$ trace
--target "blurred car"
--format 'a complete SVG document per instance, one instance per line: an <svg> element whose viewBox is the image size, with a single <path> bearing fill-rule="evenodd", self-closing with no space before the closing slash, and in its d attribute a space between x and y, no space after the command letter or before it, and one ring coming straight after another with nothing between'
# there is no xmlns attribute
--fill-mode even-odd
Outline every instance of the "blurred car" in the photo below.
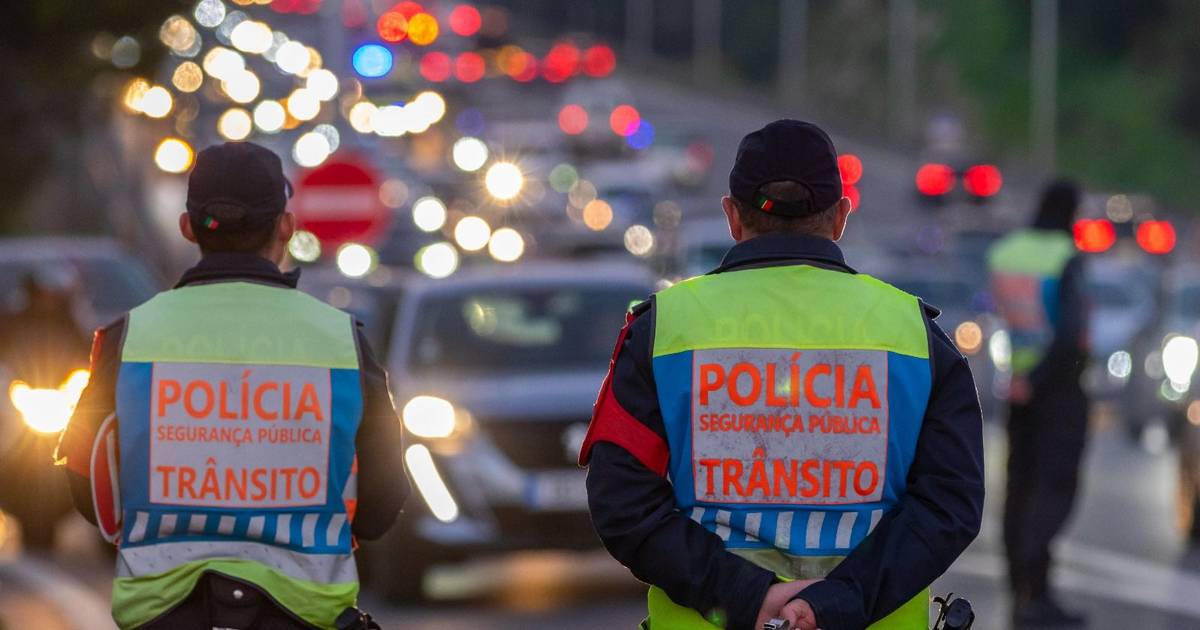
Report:
<svg viewBox="0 0 1200 630"><path fill-rule="evenodd" d="M26 545L37 547L52 546L58 521L71 511L71 500L63 473L51 465L53 451L88 378L87 345L92 329L108 323L154 295L159 285L142 264L110 239L60 237L56 238L21 238L0 240L0 294L8 327L23 328L30 321L28 308L38 283L58 283L54 290L62 293L63 308L59 313L63 327L50 347L25 348L23 342L42 344L45 336L31 337L22 330L8 330L2 377L9 393L0 410L0 478L20 482L0 484L0 506L21 524ZM77 341L66 340L78 333Z"/></svg>
<svg viewBox="0 0 1200 630"><path fill-rule="evenodd" d="M405 459L415 490L400 524L383 542L365 549L364 560L368 581L384 587L391 599L412 600L423 597L423 577L430 565L493 551L539 548L587 549L598 544L587 513L584 473L574 463L627 308L652 293L655 279L643 267L621 264L529 263L508 267L465 271L443 280L413 281L397 314L389 363L391 381L405 429Z"/></svg>
<svg viewBox="0 0 1200 630"><path fill-rule="evenodd" d="M348 277L333 266L313 266L303 268L297 288L333 306L349 313L362 325L364 333L378 359L386 362L386 353L390 347L392 326L396 312L403 299L406 283L415 277L415 273L403 268L381 266L362 278Z"/></svg>
<svg viewBox="0 0 1200 630"><path fill-rule="evenodd" d="M1136 427L1143 426L1146 416L1131 385L1133 373L1132 366L1143 364L1150 349L1144 347L1147 334L1153 330L1159 315L1159 287L1162 273L1157 264L1142 255L1118 254L1090 255L1086 263L1086 293L1090 306L1088 325L1091 361L1084 374L1083 381L1086 391L1096 400L1116 402L1126 420Z"/></svg>

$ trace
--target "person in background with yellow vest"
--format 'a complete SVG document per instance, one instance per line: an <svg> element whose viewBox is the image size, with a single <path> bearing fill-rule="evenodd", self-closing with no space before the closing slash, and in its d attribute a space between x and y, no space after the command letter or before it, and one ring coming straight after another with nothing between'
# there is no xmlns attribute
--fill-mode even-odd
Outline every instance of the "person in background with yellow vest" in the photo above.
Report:
<svg viewBox="0 0 1200 630"><path fill-rule="evenodd" d="M853 207L844 196L833 143L818 126L782 119L744 137L730 175L730 194L721 200L735 243L717 270L663 290L631 311L621 335L579 459L589 470L587 485L593 524L609 552L649 585L649 630L757 629L772 618L785 618L801 630L928 629L928 589L977 535L982 517L984 487L981 411L968 363L934 321L937 310L884 283L854 271L837 246Z"/></svg>
<svg viewBox="0 0 1200 630"><path fill-rule="evenodd" d="M92 350L91 379L59 444L59 461L65 465L77 509L118 546L112 601L114 619L121 628L189 630L368 627L355 607L359 588L353 552L356 538L377 538L389 529L410 490L402 462L401 427L392 406L386 376L352 317L295 289L299 273L279 271L296 221L285 209L290 189L277 155L253 143L227 143L200 151L188 182L187 211L179 218L182 236L198 245L203 258L175 285L96 333Z"/></svg>
<svg viewBox="0 0 1200 630"><path fill-rule="evenodd" d="M988 257L993 295L1011 337L1011 380L1008 424L1009 448L1007 487L1003 528L1013 600L1014 627L1077 626L1086 622L1082 615L1063 609L1050 591L1047 577L1051 562L1050 543L1065 524L1075 498L1087 430L1088 402L1080 381L1086 362L1087 317L1084 295L1084 266L1071 235L1081 194L1075 184L1062 180L1046 187L1032 227L1012 233L993 245Z"/></svg>

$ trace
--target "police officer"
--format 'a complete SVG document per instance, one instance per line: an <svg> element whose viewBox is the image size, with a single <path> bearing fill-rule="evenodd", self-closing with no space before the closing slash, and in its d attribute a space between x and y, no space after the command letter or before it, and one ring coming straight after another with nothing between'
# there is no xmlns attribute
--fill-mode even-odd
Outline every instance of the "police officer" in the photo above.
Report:
<svg viewBox="0 0 1200 630"><path fill-rule="evenodd" d="M355 605L359 588L353 554L354 538L378 538L390 527L410 489L401 459L401 428L390 402L386 376L352 317L295 289L299 274L279 271L296 221L285 208L290 189L277 155L253 143L227 143L200 151L189 179L186 210L178 222L184 238L197 244L203 257L172 288L95 333L90 382L59 445L78 510L118 545L112 615L121 628L171 629L250 628L335 628L359 617Z"/></svg>
<svg viewBox="0 0 1200 630"><path fill-rule="evenodd" d="M607 549L650 588L646 626L652 630L754 629L778 616L803 629L928 628L928 585L946 570L979 531L983 501L981 413L968 364L933 320L938 312L918 299L852 269L837 246L853 207L844 196L833 144L818 126L781 119L743 138L722 203L735 244L715 271L663 290L630 312L579 459L590 468L587 483L592 520Z"/></svg>
<svg viewBox="0 0 1200 630"><path fill-rule="evenodd" d="M1046 187L1031 227L1014 232L997 242L988 254L993 293L1010 335L1012 375L1008 424L1009 448L1007 487L1003 528L1013 600L1013 619L1015 627L1082 625L1084 616L1061 607L1049 589L1048 574L1051 562L1050 543L1066 522L1074 502L1087 429L1088 401L1080 383L1086 360L1087 321L1084 294L1084 266L1071 234L1081 195L1075 183L1060 180Z"/></svg>

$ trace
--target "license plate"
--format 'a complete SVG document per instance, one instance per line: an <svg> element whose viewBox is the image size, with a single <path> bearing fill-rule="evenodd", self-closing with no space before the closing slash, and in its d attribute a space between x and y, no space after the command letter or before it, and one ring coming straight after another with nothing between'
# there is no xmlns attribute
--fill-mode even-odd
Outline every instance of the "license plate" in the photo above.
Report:
<svg viewBox="0 0 1200 630"><path fill-rule="evenodd" d="M531 509L539 511L570 511L587 509L587 500L585 484L586 472L581 470L564 470L529 474L526 483L526 503Z"/></svg>

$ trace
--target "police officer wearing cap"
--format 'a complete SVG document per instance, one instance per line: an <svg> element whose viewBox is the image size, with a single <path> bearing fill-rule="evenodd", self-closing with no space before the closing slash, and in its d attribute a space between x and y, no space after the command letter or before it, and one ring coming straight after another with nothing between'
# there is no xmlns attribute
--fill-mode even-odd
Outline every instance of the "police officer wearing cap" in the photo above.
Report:
<svg viewBox="0 0 1200 630"><path fill-rule="evenodd" d="M854 271L837 245L853 208L843 191L832 142L818 126L782 119L744 137L730 175L730 194L721 200L735 244L715 271L668 287L631 311L623 328L579 460L589 468L587 485L593 524L609 552L649 585L649 630L756 629L775 617L801 630L883 628L914 630L928 628L928 589L978 534L983 506L982 419L969 364L935 322L938 310L880 281Z"/></svg>
<svg viewBox="0 0 1200 630"><path fill-rule="evenodd" d="M391 404L386 375L352 317L295 289L299 273L279 270L296 221L285 208L290 189L277 155L253 143L228 143L201 150L189 179L187 209L178 222L183 236L200 247L201 260L169 289L94 334L90 380L58 447L78 510L118 547L112 601L114 619L121 628L171 629L250 628L266 629L367 627L356 607L358 580L352 552L355 538L378 538L390 527L410 489L402 462L401 428Z"/></svg>

